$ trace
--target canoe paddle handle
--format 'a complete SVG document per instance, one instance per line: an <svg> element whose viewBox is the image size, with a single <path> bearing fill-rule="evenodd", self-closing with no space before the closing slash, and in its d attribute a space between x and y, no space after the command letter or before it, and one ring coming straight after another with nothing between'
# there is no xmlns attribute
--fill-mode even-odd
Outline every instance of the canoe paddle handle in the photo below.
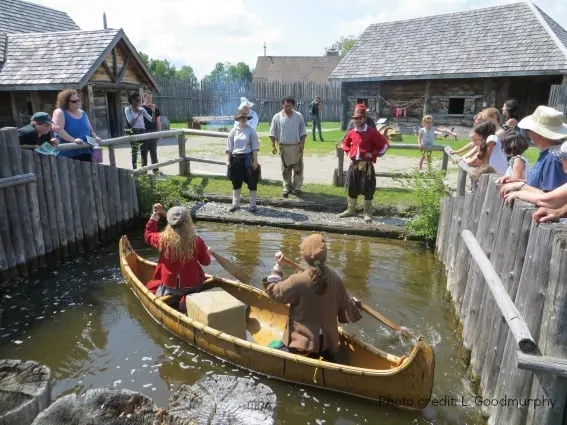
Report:
<svg viewBox="0 0 567 425"><path fill-rule="evenodd" d="M410 333L407 328L401 326L393 322L382 314L365 304L360 301L355 299L355 301L361 310L365 312L375 319L381 322L392 329L400 333L406 337L411 338L416 337ZM297 263L292 260L287 258L283 253L279 252L275 256L281 256L281 261L290 265L296 268L297 270L304 271L305 269Z"/></svg>

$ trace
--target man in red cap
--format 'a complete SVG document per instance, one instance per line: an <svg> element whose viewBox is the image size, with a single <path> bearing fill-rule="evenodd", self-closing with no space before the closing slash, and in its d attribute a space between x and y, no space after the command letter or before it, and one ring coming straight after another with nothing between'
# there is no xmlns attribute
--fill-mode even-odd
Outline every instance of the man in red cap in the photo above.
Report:
<svg viewBox="0 0 567 425"><path fill-rule="evenodd" d="M358 111L359 112L365 116L365 121L363 122L369 126L367 127L377 128L375 123L373 119L368 116L367 111L367 107L364 103L360 103L355 105L355 108L354 113L355 115ZM355 121L351 119L351 120L347 129L347 131L352 129L356 127L356 125Z"/></svg>

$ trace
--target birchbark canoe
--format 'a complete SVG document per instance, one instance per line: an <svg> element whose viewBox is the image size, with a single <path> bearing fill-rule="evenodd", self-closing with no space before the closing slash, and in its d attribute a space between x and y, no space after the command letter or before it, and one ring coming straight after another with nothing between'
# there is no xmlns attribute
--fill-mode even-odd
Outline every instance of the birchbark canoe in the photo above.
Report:
<svg viewBox="0 0 567 425"><path fill-rule="evenodd" d="M163 302L144 286L151 279L156 264L143 258L136 253L126 236L122 236L119 243L120 265L121 271L131 289L153 319L178 338L214 356L251 371L287 382L310 386L374 400L382 405L424 409L430 401L434 377L434 354L432 348L420 337L406 356L399 356L385 352L363 341L357 336L349 334L339 327L340 335L340 345L337 355L337 364L281 351L267 346L271 341L281 339L288 317L288 306L271 299L261 290L252 286L218 277L207 276L210 287L220 287L249 306L246 324L251 340L241 339L212 328L192 319Z"/></svg>

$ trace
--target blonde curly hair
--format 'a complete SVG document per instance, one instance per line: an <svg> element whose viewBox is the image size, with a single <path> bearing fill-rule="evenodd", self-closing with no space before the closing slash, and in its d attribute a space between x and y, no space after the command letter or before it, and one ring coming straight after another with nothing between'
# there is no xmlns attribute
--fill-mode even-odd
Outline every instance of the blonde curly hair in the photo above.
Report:
<svg viewBox="0 0 567 425"><path fill-rule="evenodd" d="M164 253L165 257L171 260L176 261L185 262L193 259L196 253L196 233L191 218L174 227L168 224L165 229L161 232L158 247L159 251Z"/></svg>

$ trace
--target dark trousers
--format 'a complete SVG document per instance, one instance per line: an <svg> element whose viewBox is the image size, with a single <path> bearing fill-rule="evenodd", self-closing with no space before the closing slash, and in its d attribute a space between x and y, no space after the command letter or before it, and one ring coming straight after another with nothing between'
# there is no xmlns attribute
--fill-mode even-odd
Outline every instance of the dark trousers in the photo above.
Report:
<svg viewBox="0 0 567 425"><path fill-rule="evenodd" d="M157 138L152 140L148 140L143 142L140 148L141 159L142 163L142 167L147 166L147 162L148 152L149 152L152 165L158 163L157 152L157 146L158 142ZM157 173L157 169L153 171Z"/></svg>
<svg viewBox="0 0 567 425"><path fill-rule="evenodd" d="M228 176L232 183L233 189L236 190L240 189L245 181L250 191L256 191L259 178L259 168L254 171L249 163L252 159L252 154L248 155L231 155L230 166L228 170Z"/></svg>
<svg viewBox="0 0 567 425"><path fill-rule="evenodd" d="M316 140L316 127L318 130L319 136L321 141L323 141L322 131L321 126L321 120L319 116L317 115L313 115L311 116L312 120L312 128L313 140Z"/></svg>
<svg viewBox="0 0 567 425"><path fill-rule="evenodd" d="M365 200L373 200L376 189L376 183L375 170L372 162L361 160L353 160L347 172L347 182L346 182L349 198L356 198L360 195L364 195Z"/></svg>

